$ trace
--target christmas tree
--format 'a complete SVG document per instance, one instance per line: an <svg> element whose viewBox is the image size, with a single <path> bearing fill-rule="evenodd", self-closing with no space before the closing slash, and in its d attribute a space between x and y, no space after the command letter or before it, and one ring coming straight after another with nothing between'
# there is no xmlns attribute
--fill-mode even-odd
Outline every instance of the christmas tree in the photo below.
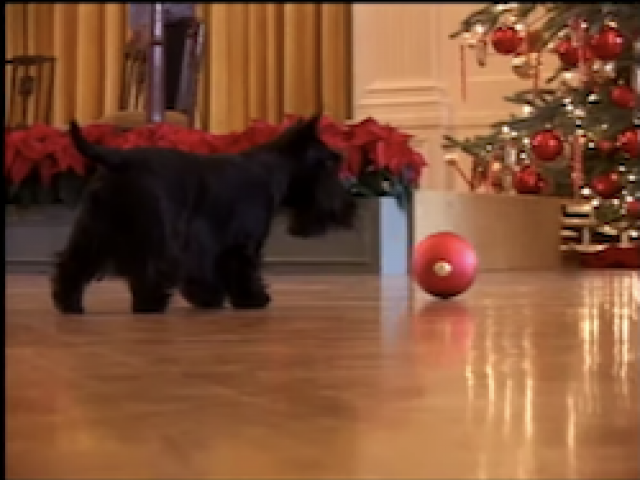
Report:
<svg viewBox="0 0 640 480"><path fill-rule="evenodd" d="M461 151L473 158L472 177L467 181L472 189L485 188L495 191L529 194L543 194L583 199L594 221L595 231L618 242L634 245L640 237L640 102L638 96L640 77L640 7L634 3L586 4L563 3L549 4L499 3L485 5L463 20L460 30L450 36L462 39L461 51L475 51L475 59L482 66L487 62L487 50L512 57L512 70L518 77L531 80L531 87L506 97L505 101L522 106L522 113L494 124L488 134L462 139L446 136L444 146L451 151ZM558 62L559 68L548 78L540 78L540 64L550 59Z"/></svg>

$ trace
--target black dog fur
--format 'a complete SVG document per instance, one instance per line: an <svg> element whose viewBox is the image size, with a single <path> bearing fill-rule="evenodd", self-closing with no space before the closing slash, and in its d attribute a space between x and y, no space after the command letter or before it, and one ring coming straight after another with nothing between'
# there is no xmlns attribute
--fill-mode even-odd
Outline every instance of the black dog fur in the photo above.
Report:
<svg viewBox="0 0 640 480"><path fill-rule="evenodd" d="M288 230L291 235L303 237L322 235L331 228L351 228L355 213L355 201L339 179L340 155L328 148L317 135L318 115L291 127L271 142L237 155L202 156L164 148L135 148L123 150L94 145L86 140L76 122L71 122L69 132L75 146L84 157L103 167L88 190L66 247L58 256L52 281L52 296L56 308L63 313L83 313L83 293L89 283L109 271L127 281L132 300L131 310L136 313L157 313L165 311L175 288L194 307L206 309L221 308L227 299L234 308L265 308L271 301L261 274L263 247L275 215L282 209L288 214Z"/></svg>

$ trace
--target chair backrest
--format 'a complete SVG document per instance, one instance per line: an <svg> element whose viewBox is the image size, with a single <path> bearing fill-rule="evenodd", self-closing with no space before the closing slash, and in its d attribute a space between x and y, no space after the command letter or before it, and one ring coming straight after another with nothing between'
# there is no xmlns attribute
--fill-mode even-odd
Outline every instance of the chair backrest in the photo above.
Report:
<svg viewBox="0 0 640 480"><path fill-rule="evenodd" d="M183 112L188 116L190 128L195 125L196 102L204 46L205 30L204 22L195 18L191 26L190 26L185 44L185 49L176 106L177 110Z"/></svg>
<svg viewBox="0 0 640 480"><path fill-rule="evenodd" d="M138 110L144 108L146 100L145 96L146 62L147 53L146 49L131 45L125 47L122 75L122 81L119 99L119 110Z"/></svg>
<svg viewBox="0 0 640 480"><path fill-rule="evenodd" d="M176 104L176 110L185 114L189 120L189 124L192 128L195 123L196 103L203 52L205 31L204 24L201 20L195 19L190 27L184 43L184 51ZM119 107L122 111L138 111L146 108L147 97L145 93L147 76L146 49L130 46L125 49Z"/></svg>
<svg viewBox="0 0 640 480"><path fill-rule="evenodd" d="M8 104L5 120L5 128L26 128L36 123L52 124L52 106L56 59L52 56L38 55L21 55L5 60L5 81L10 90L6 92Z"/></svg>

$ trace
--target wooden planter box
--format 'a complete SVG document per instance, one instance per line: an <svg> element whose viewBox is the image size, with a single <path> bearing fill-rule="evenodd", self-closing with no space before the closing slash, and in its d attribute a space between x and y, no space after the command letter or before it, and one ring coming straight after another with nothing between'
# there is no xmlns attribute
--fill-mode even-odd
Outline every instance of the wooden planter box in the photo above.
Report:
<svg viewBox="0 0 640 480"><path fill-rule="evenodd" d="M385 197L374 199L360 199L359 223L353 231L335 231L324 237L305 239L293 238L286 233L282 219L277 219L266 248L265 268L269 273L364 273L394 275L406 274L410 249L410 215L399 208L395 199ZM7 273L46 273L50 271L53 255L65 244L74 216L74 211L63 207L43 207L19 214L7 211L5 233L5 264Z"/></svg>
<svg viewBox="0 0 640 480"><path fill-rule="evenodd" d="M415 244L426 236L439 231L451 231L464 237L475 247L479 262L479 271L524 270L537 270L556 269L563 266L560 248L561 213L563 204L566 200L556 198L531 195L505 195L421 190L414 193L413 206L413 239Z"/></svg>

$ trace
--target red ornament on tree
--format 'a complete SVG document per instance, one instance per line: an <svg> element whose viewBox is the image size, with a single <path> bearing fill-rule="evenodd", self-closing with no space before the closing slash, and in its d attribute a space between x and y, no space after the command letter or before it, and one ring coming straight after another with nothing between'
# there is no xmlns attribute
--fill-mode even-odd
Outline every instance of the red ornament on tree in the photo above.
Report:
<svg viewBox="0 0 640 480"><path fill-rule="evenodd" d="M616 147L615 143L613 141L605 139L602 139L597 142L596 146L600 152L606 155L610 154Z"/></svg>
<svg viewBox="0 0 640 480"><path fill-rule="evenodd" d="M525 166L513 174L513 188L520 194L537 194L541 193L546 183L540 173L536 169L531 166Z"/></svg>
<svg viewBox="0 0 640 480"><path fill-rule="evenodd" d="M640 200L635 199L627 202L626 206L627 216L628 216L634 219L639 219L640 217Z"/></svg>
<svg viewBox="0 0 640 480"><path fill-rule="evenodd" d="M574 67L578 66L580 59L579 48L573 44L570 39L564 39L556 44L555 51L563 65L567 67ZM594 53L588 45L584 47L584 58L588 63L594 59Z"/></svg>
<svg viewBox="0 0 640 480"><path fill-rule="evenodd" d="M640 160L639 134L638 129L632 128L619 134L616 140L617 147L629 155L633 159Z"/></svg>
<svg viewBox="0 0 640 480"><path fill-rule="evenodd" d="M563 153L563 142L561 137L555 132L552 130L548 129L537 133L533 137L531 141L531 147L534 154L539 160L549 162L554 160Z"/></svg>
<svg viewBox="0 0 640 480"><path fill-rule="evenodd" d="M620 108L633 109L635 106L637 98L637 94L633 89L626 85L615 85L611 90L610 95L612 102Z"/></svg>
<svg viewBox="0 0 640 480"><path fill-rule="evenodd" d="M444 299L453 297L462 293L470 287L475 279L478 262L475 250L470 243L455 233L449 232L440 232L428 236L417 244L414 250L412 262L412 275L416 282L423 290L432 295Z"/></svg>
<svg viewBox="0 0 640 480"><path fill-rule="evenodd" d="M619 175L615 172L610 172L610 173L597 176L592 179L591 184L592 189L599 197L606 199L610 199L619 194L622 189L622 185L619 181Z"/></svg>
<svg viewBox="0 0 640 480"><path fill-rule="evenodd" d="M597 35L593 37L590 43L591 49L596 58L603 60L615 60L622 52L625 45L625 38L617 28L609 26L604 26Z"/></svg>
<svg viewBox="0 0 640 480"><path fill-rule="evenodd" d="M513 27L506 27L502 26L497 28L492 32L491 39L492 46L497 53L507 55L511 55L517 52L524 41L524 37L518 30Z"/></svg>

